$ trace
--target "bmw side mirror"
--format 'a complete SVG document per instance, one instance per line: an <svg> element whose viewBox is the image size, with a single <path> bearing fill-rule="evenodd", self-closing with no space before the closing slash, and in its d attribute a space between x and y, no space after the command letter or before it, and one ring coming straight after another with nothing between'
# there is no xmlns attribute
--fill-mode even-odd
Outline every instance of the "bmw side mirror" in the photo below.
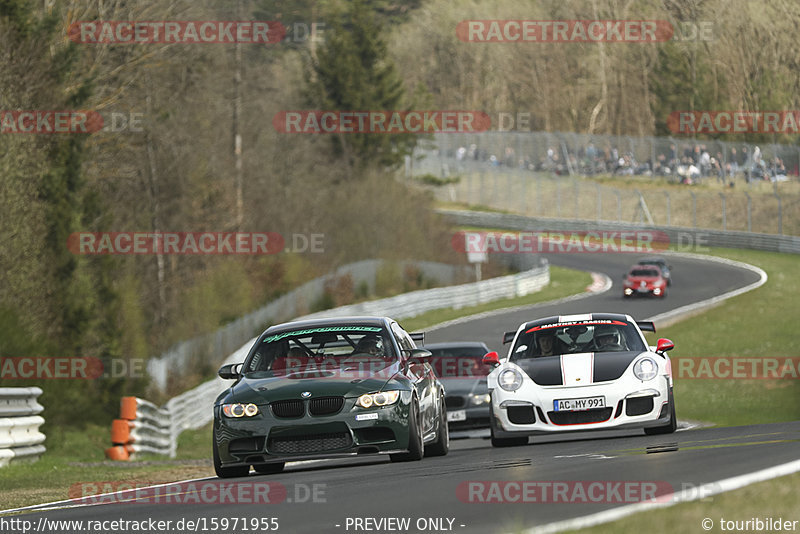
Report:
<svg viewBox="0 0 800 534"><path fill-rule="evenodd" d="M221 378L226 379L238 379L240 376L240 372L241 363L236 363L234 364L228 364L223 366L219 369L218 374Z"/></svg>
<svg viewBox="0 0 800 534"><path fill-rule="evenodd" d="M500 364L499 359L499 354L495 351L491 351L484 356L482 362L485 366L486 365L496 366Z"/></svg>
<svg viewBox="0 0 800 534"><path fill-rule="evenodd" d="M673 349L675 344L670 340L665 338L661 338L657 340L656 352L663 353Z"/></svg>

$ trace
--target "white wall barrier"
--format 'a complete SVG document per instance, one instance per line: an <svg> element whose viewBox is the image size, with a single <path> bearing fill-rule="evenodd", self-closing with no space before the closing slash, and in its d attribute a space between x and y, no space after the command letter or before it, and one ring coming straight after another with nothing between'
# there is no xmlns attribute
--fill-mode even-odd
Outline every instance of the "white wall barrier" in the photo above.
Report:
<svg viewBox="0 0 800 534"><path fill-rule="evenodd" d="M5 466L12 462L23 460L36 461L46 450L44 445L45 435L39 431L39 427L44 423L44 418L39 415L44 409L37 401L38 396L43 392L39 387L24 387L22 388L0 388L0 467Z"/></svg>
<svg viewBox="0 0 800 534"><path fill-rule="evenodd" d="M202 427L213 420L213 404L219 394L233 383L217 377L171 399L161 409L147 401L133 397L122 398L121 418L112 422L112 447L106 449L106 456L113 460L131 460L137 453L144 452L175 456L178 435L184 430ZM339 317L353 315L389 316L398 320L418 315L436 309L461 308L504 298L523 296L540 290L549 284L549 265L544 264L524 272L468 284L416 291L388 298L336 308L322 312L297 318L297 320L321 317ZM243 362L255 339L248 341L226 359L223 364Z"/></svg>

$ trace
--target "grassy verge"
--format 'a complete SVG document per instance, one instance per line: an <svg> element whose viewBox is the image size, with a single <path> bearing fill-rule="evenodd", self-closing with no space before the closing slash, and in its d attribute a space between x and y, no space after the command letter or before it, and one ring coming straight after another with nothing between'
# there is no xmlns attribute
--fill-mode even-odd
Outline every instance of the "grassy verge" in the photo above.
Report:
<svg viewBox="0 0 800 534"><path fill-rule="evenodd" d="M580 531L595 534L611 533L620 534L646 532L650 534L671 534L677 531L714 533L733 530L732 524L723 529L720 524L721 520L742 522L759 517L762 521L766 518L789 520L799 520L797 489L800 485L800 473L790 475L752 485L695 502L679 504L666 508L636 514L624 519ZM714 521L709 530L703 529L702 522L707 518ZM752 526L746 529L751 532L771 530ZM794 529L781 528L790 532L800 530L800 523L794 523Z"/></svg>
<svg viewBox="0 0 800 534"><path fill-rule="evenodd" d="M171 461L160 456L142 456L134 462L121 462L101 461L104 450L110 446L110 431L108 427L91 426L82 431L60 428L51 430L46 441L48 451L38 462L30 464L15 464L0 469L0 485L4 489L0 496L0 509L8 509L71 498L70 489L80 495L85 483L98 484L101 489L103 483L147 485L214 475L211 462L210 425L203 428L182 432L179 438L177 458ZM582 292L592 281L588 273L551 266L551 284L541 291L524 297L502 300L459 310L441 310L403 321L404 325L411 330L421 329L454 318L490 310L546 301Z"/></svg>
<svg viewBox="0 0 800 534"><path fill-rule="evenodd" d="M0 499L0 509L9 509L47 502L60 501L92 493L92 485L110 488L114 485L127 484L142 486L192 478L214 476L210 455L210 439L211 432L210 425L205 428L182 433L179 439L179 452L177 460L167 460L159 456L146 457L134 462L97 461L109 445L109 427L91 426L82 431L68 430L52 430L47 439L48 452L36 463L17 463L0 469L0 483L3 489Z"/></svg>
<svg viewBox="0 0 800 534"><path fill-rule="evenodd" d="M760 288L728 300L721 305L688 320L660 329L654 337L668 337L676 343L676 348L669 354L673 360L676 405L679 418L706 421L722 426L775 422L800 419L800 378L786 378L777 380L755 379L726 379L690 378L689 369L698 370L696 357L717 356L740 358L776 358L780 360L800 357L800 347L797 343L795 334L800 298L800 283L795 274L800 264L800 258L794 255L752 251L716 249L714 255L749 263L764 269L769 277L767 283ZM682 366L681 359L692 358L689 363L695 367Z"/></svg>

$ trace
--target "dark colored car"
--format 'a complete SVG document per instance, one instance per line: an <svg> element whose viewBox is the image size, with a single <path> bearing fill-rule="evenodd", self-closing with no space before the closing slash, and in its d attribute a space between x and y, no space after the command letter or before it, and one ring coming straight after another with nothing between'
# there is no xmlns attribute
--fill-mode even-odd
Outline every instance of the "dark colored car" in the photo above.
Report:
<svg viewBox="0 0 800 534"><path fill-rule="evenodd" d="M237 381L216 399L214 406L213 451L215 471L219 477L247 476L251 466L259 473L280 473L286 461L388 453L393 461L419 460L423 457L448 454L449 438L443 389L430 364L430 352L417 348L411 336L395 321L386 317L352 317L287 323L270 327L257 339L243 363L222 366L219 376Z"/></svg>
<svg viewBox="0 0 800 534"><path fill-rule="evenodd" d="M623 284L623 297L628 298L636 295L649 296L653 296L662 298L666 296L668 282L657 265L641 265L637 264L626 274Z"/></svg>
<svg viewBox="0 0 800 534"><path fill-rule="evenodd" d="M667 285L669 286L672 284L671 271L672 267L670 266L665 258L658 256L654 256L652 257L647 257L640 259L637 263L637 265L656 265L660 268L662 275L667 281Z"/></svg>
<svg viewBox="0 0 800 534"><path fill-rule="evenodd" d="M423 347L432 353L431 364L445 388L446 394L447 419L451 430L469 430L481 428L489 428L489 397L486 378L489 370L482 362L483 357L489 352L488 346L481 342L447 342L443 343L427 344Z"/></svg>

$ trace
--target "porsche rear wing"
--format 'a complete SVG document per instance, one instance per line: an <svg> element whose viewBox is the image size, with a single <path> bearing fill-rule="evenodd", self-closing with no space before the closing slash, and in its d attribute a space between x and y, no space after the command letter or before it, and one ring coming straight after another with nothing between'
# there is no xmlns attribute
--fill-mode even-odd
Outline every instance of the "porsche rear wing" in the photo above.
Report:
<svg viewBox="0 0 800 534"><path fill-rule="evenodd" d="M653 322L651 321L636 321L637 326L643 331L652 332L656 332L655 326Z"/></svg>

